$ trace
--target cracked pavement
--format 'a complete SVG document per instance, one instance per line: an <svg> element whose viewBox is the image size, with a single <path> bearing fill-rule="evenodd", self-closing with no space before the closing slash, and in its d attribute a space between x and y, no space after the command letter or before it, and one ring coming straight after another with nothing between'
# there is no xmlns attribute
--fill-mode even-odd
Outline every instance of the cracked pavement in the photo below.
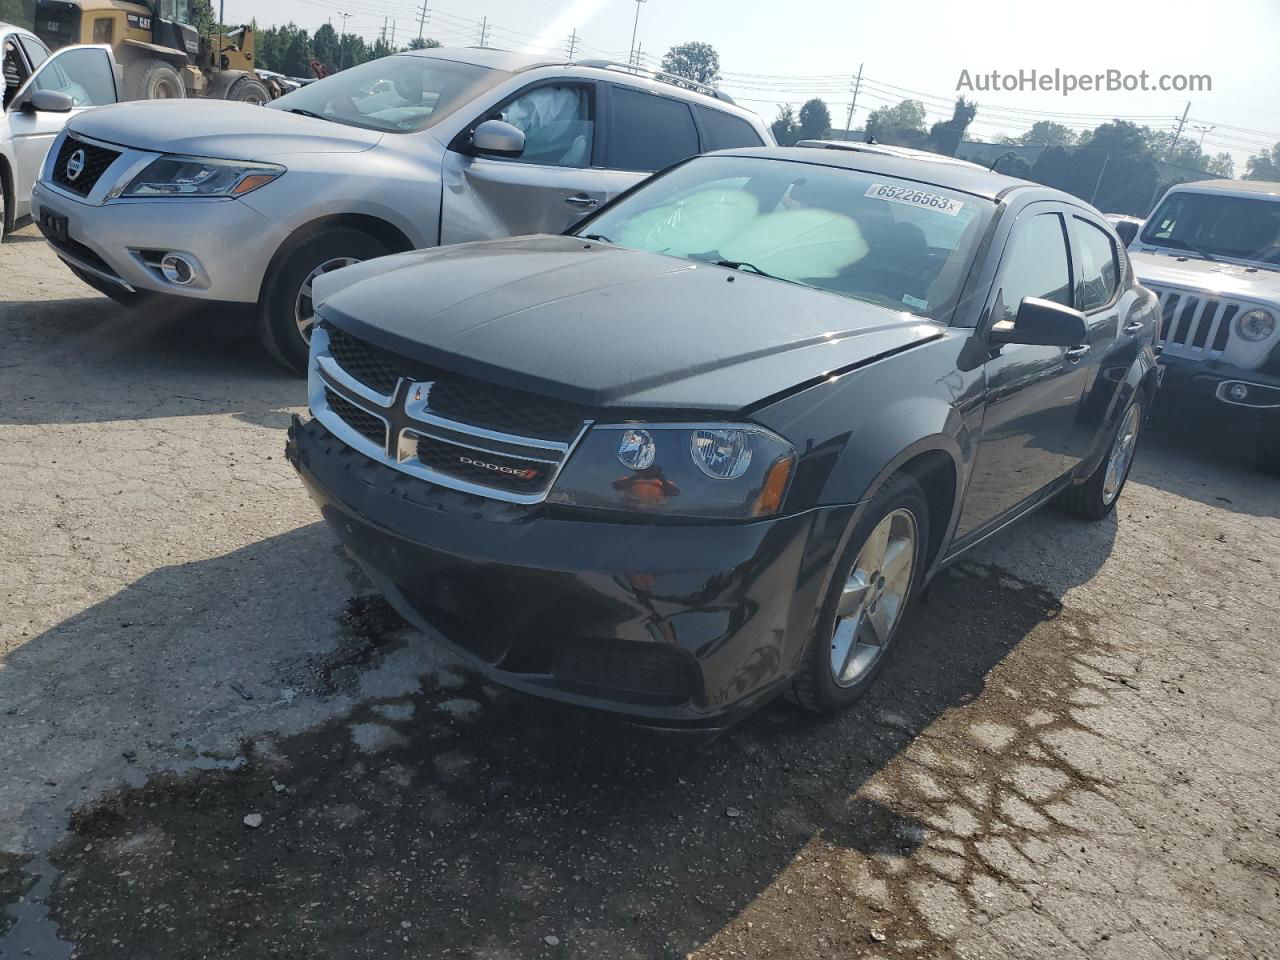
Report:
<svg viewBox="0 0 1280 960"><path fill-rule="evenodd" d="M87 290L28 229L0 250L0 544L0 957L576 957L1280 958L1280 711L1274 611L1280 576L1280 484L1248 466L1247 434L1173 417L1151 427L1116 515L1092 526L1049 510L1016 525L939 580L906 624L894 659L868 698L839 718L818 721L777 702L702 751L483 685L428 638L401 626L336 547L282 455L283 430L303 388L245 343L140 319Z"/></svg>

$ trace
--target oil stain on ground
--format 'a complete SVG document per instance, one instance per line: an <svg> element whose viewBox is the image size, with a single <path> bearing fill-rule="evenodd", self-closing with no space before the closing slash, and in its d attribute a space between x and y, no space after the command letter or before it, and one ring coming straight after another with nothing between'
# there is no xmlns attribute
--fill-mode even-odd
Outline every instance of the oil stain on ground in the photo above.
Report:
<svg viewBox="0 0 1280 960"><path fill-rule="evenodd" d="M116 793L75 814L70 835L52 858L62 872L52 898L52 915L80 957L515 957L829 956L946 956L982 915L990 889L1033 869L1036 857L1074 831L1062 814L1066 795L1094 789L1090 777L1056 750L1055 738L1073 726L1068 706L1082 694L1077 659L1096 647L1083 620L1067 617L1053 597L997 571L965 566L942 577L905 626L895 657L871 695L840 717L819 720L779 701L704 750L687 749L631 728L443 672L421 695L368 702L349 718L302 735L247 747L250 762L237 769L155 777L142 788Z"/></svg>

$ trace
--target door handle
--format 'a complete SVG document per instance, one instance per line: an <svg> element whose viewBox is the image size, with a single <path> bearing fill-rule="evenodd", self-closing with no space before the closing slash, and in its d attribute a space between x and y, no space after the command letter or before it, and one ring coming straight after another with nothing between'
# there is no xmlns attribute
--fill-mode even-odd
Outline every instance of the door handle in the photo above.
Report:
<svg viewBox="0 0 1280 960"><path fill-rule="evenodd" d="M1127 324L1123 327L1123 332L1127 334L1133 334L1141 332L1144 328L1145 324L1141 321L1134 321Z"/></svg>
<svg viewBox="0 0 1280 960"><path fill-rule="evenodd" d="M564 198L565 202L574 206L586 209L592 208L598 205L599 199L591 197L584 193L580 193L576 195L570 196Z"/></svg>
<svg viewBox="0 0 1280 960"><path fill-rule="evenodd" d="M1087 344L1067 349L1065 353L1066 357L1073 363L1077 363L1090 353L1091 347Z"/></svg>

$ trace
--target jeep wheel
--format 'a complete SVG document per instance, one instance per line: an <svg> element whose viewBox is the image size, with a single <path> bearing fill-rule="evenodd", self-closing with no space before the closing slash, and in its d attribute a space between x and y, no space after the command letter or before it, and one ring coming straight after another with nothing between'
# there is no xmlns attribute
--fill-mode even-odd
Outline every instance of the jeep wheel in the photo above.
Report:
<svg viewBox="0 0 1280 960"><path fill-rule="evenodd" d="M1058 504L1066 511L1083 519L1100 520L1110 513L1116 504L1129 476L1143 423L1146 406L1143 396L1139 394L1130 404L1122 416L1107 454L1091 476L1084 483L1070 487L1059 496Z"/></svg>
<svg viewBox="0 0 1280 960"><path fill-rule="evenodd" d="M924 570L925 548L929 540L929 509L921 486L907 474L898 474L887 480L869 503L836 570L815 635L811 639L802 665L793 682L790 695L802 706L817 713L834 712L849 706L867 691L886 662L888 652Z"/></svg>
<svg viewBox="0 0 1280 960"><path fill-rule="evenodd" d="M127 100L144 100L185 98L186 94L180 75L174 67L164 61L157 59L151 59L130 64L125 73L125 91Z"/></svg>
<svg viewBox="0 0 1280 960"><path fill-rule="evenodd" d="M389 253L388 248L375 237L351 227L331 227L320 230L293 246L268 273L259 304L257 331L259 338L272 357L285 366L298 372L306 372L311 330L315 320L312 283L321 274Z"/></svg>

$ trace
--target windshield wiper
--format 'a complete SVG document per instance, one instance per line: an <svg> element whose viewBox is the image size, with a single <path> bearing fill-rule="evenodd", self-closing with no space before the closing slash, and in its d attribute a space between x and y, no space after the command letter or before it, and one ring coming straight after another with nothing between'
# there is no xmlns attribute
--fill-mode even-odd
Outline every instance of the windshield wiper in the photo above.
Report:
<svg viewBox="0 0 1280 960"><path fill-rule="evenodd" d="M1197 254L1207 260L1217 262L1217 258L1197 245L1189 241L1179 238L1170 237L1158 242L1173 245Z"/></svg>
<svg viewBox="0 0 1280 960"><path fill-rule="evenodd" d="M582 235L583 239L598 241L606 243L613 244L613 241L608 237L601 234L593 233L591 234Z"/></svg>
<svg viewBox="0 0 1280 960"><path fill-rule="evenodd" d="M723 259L712 262L716 265L737 270L744 270L772 279L784 280L785 279L769 273L755 265L749 262L728 260Z"/></svg>
<svg viewBox="0 0 1280 960"><path fill-rule="evenodd" d="M313 118L325 120L332 119L309 109L296 108L288 108L286 112Z"/></svg>

